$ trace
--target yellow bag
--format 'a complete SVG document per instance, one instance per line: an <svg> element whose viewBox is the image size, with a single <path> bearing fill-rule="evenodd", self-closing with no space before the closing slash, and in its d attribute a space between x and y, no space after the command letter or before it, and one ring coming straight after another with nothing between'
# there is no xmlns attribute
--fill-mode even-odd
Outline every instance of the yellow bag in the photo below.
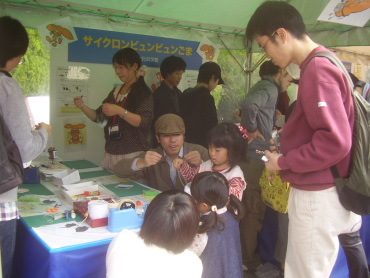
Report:
<svg viewBox="0 0 370 278"><path fill-rule="evenodd" d="M265 168L262 173L260 178L261 194L262 199L265 204L275 210L282 213L287 213L288 207L288 201L290 190L290 186L288 182L283 182L280 177L279 171L270 171Z"/></svg>

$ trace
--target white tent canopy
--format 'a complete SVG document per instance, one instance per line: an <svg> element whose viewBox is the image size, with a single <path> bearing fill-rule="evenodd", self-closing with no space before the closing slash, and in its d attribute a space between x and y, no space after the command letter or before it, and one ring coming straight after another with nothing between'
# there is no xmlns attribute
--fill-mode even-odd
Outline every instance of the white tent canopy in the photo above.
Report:
<svg viewBox="0 0 370 278"><path fill-rule="evenodd" d="M75 26L81 27L94 26L109 30L115 25L125 26L125 32L136 32L142 34L152 34L160 36L188 39L194 37L194 33L188 30L205 31L200 34L212 37L224 36L231 33L235 40L228 39L232 48L244 48L244 31L251 15L262 2L261 0L234 0L224 1L204 0L200 1L196 0L104 0L92 0L88 1L82 0L41 0L35 1L13 0L1 0L0 5L3 14L7 14L22 10L22 21L31 27L62 16L68 15L72 17ZM359 46L370 46L370 22L366 23L364 27L358 27L316 20L330 0L287 0L288 3L296 7L302 15L308 31L310 35L315 41L328 47ZM134 29L132 25L139 25ZM94 25L88 18L95 22ZM338 4L344 1L338 0ZM144 26L143 30L138 26ZM26 9L27 15L23 14Z"/></svg>

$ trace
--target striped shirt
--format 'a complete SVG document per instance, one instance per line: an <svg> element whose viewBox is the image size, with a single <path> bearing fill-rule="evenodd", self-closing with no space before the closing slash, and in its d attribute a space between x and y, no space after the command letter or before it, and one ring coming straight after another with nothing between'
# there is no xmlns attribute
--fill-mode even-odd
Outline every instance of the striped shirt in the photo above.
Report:
<svg viewBox="0 0 370 278"><path fill-rule="evenodd" d="M0 203L0 221L7 221L20 218L19 217L19 215L17 206L17 202L13 201L15 202L12 202Z"/></svg>

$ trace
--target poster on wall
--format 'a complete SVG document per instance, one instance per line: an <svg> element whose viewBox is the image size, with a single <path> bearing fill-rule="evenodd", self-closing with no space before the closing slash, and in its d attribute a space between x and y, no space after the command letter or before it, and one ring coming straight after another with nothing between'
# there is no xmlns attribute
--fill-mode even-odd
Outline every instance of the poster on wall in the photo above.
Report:
<svg viewBox="0 0 370 278"><path fill-rule="evenodd" d="M318 18L318 20L322 21L326 21L336 23L350 25L354 26L363 27L370 18L370 0L330 0L330 1L322 12Z"/></svg>
<svg viewBox="0 0 370 278"><path fill-rule="evenodd" d="M86 122L86 118L80 117L82 118L76 117L72 118L64 118L63 122L64 134L64 148L65 152L69 152L80 151L86 150L87 142Z"/></svg>
<svg viewBox="0 0 370 278"><path fill-rule="evenodd" d="M351 72L352 67L352 63L348 62L342 62L344 66L348 72Z"/></svg>
<svg viewBox="0 0 370 278"><path fill-rule="evenodd" d="M49 50L53 48L57 48L58 46L70 43L75 41L78 39L76 34L70 17L66 17L61 19L38 26L38 29L46 50Z"/></svg>
<svg viewBox="0 0 370 278"><path fill-rule="evenodd" d="M367 68L368 67L359 63L353 63L352 66L352 72L355 76L361 80L368 82L366 78Z"/></svg>
<svg viewBox="0 0 370 278"><path fill-rule="evenodd" d="M57 69L57 101L59 113L61 115L68 114L83 113L80 109L74 105L74 98L79 97L83 98L84 103L87 104L88 102L88 87L90 76L90 71L87 67L73 66L59 66Z"/></svg>
<svg viewBox="0 0 370 278"><path fill-rule="evenodd" d="M197 82L198 72L192 71L186 71L183 75L183 79L185 83L185 88L192 88L196 86Z"/></svg>
<svg viewBox="0 0 370 278"><path fill-rule="evenodd" d="M217 62L217 59L220 51L218 47L214 44L208 38L204 37L203 37L197 49L197 53L202 57L203 61L204 62L208 62L210 61Z"/></svg>

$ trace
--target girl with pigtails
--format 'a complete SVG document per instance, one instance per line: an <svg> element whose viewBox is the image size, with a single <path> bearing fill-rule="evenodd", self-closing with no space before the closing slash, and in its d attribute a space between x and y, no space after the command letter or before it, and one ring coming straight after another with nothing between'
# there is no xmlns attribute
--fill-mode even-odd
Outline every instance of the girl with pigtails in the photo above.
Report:
<svg viewBox="0 0 370 278"><path fill-rule="evenodd" d="M192 197L194 198L202 215L200 224L197 235L190 250L196 249L196 252L202 261L203 267L202 278L229 278L243 277L241 247L239 229L239 220L244 216L244 209L240 200L234 195L229 193L229 183L223 174L216 172L207 171L197 174L194 178L190 188Z"/></svg>
<svg viewBox="0 0 370 278"><path fill-rule="evenodd" d="M193 179L196 174L207 171L218 172L225 176L229 184L229 193L235 196L240 200L242 200L243 191L244 191L247 185L242 171L238 164L245 160L246 149L248 141L244 129L230 122L225 122L219 124L212 128L208 135L209 154L210 160L203 162L197 167L193 167L187 163L184 159L180 158L175 159L173 163L174 167L178 170L179 174L189 183L185 186L185 192L189 193L189 184Z"/></svg>

